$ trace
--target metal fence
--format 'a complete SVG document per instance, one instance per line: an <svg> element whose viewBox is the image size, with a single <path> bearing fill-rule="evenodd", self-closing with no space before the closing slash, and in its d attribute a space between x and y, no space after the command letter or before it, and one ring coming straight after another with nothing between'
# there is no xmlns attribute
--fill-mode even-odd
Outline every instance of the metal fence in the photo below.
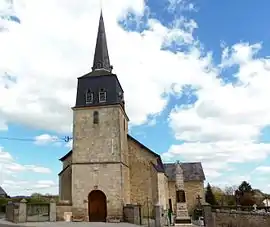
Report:
<svg viewBox="0 0 270 227"><path fill-rule="evenodd" d="M28 205L27 203L27 215L26 220L29 222L42 222L49 221L50 219L49 213L50 211L50 204L45 203L43 204L38 203L40 204L29 203Z"/></svg>

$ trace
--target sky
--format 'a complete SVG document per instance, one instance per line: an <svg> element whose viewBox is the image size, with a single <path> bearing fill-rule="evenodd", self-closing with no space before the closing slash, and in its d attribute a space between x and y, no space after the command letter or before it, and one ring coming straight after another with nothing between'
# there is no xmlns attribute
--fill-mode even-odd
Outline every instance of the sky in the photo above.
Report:
<svg viewBox="0 0 270 227"><path fill-rule="evenodd" d="M125 92L126 108L129 119L129 133L154 151L160 154L164 162L202 162L207 182L222 187L239 184L244 180L250 182L253 187L269 193L270 189L269 175L270 171L270 85L270 32L268 27L270 2L266 0L255 1L177 0L121 0L115 1L103 0L102 5L111 62ZM95 0L13 0L13 4L10 8L10 0L0 0L0 185L11 195L27 195L36 192L54 194L58 193L58 174L62 168L59 158L66 154L72 147L72 141L66 142L63 138L72 137L72 108L75 103L77 78L91 71L101 3Z"/></svg>

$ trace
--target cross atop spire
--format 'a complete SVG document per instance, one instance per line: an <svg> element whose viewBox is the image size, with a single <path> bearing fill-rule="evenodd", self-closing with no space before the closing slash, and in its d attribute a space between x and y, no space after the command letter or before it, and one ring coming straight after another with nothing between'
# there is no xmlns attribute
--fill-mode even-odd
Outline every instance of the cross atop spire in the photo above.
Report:
<svg viewBox="0 0 270 227"><path fill-rule="evenodd" d="M110 64L109 56L108 51L106 36L105 28L104 23L102 12L102 10L101 10L99 22L98 32L97 36L95 52L94 57L93 65L92 69L93 71L104 70L110 72L112 71L112 67Z"/></svg>

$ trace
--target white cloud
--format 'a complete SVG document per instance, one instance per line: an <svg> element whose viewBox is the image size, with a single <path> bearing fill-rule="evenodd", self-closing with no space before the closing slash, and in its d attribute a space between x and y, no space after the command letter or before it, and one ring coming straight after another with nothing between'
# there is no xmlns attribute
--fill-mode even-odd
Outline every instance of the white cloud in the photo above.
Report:
<svg viewBox="0 0 270 227"><path fill-rule="evenodd" d="M168 0L169 5L168 7L168 11L172 12L177 11L196 11L196 7L195 7L194 3L193 3L189 0Z"/></svg>
<svg viewBox="0 0 270 227"><path fill-rule="evenodd" d="M44 174L48 173L51 173L51 170L49 168L33 165L24 165L25 169L31 171L32 171L36 173L46 173Z"/></svg>
<svg viewBox="0 0 270 227"><path fill-rule="evenodd" d="M90 71L95 44L99 13L99 4L95 1L80 1L80 5L75 1L56 1L36 2L18 1L23 3L17 9L22 22L20 26L13 27L8 33L2 33L0 37L1 49L0 60L0 68L2 72L0 87L0 95L10 97L8 102L0 102L0 115L8 122L17 122L39 128L63 132L71 132L72 113L71 108L75 104L76 87L77 83L76 78ZM181 45L192 45L194 41L191 34L196 26L195 22L181 19L174 23L174 27L170 29L162 25L156 20L152 19L148 20L149 29L141 34L134 32L125 32L116 21L123 18L128 10L141 16L145 9L144 1L137 1L117 1L117 4L110 1L104 1L104 16L107 33L111 61L126 92L127 111L132 124L140 124L146 122L149 115L153 115L163 111L169 99L161 95L165 92L169 92L172 82L182 85L188 82L194 82L197 87L206 81L212 80L211 76L207 80L208 73L203 72L203 68L209 64L210 58L202 58L199 50L192 46L190 53L182 53L174 54L168 51L161 50L164 43L168 44L172 41L176 41ZM16 83L10 83L8 90L5 85L10 81L3 76L6 70L16 77ZM50 18L46 15L50 10ZM170 66L178 64L177 68ZM140 102L140 108L136 107Z"/></svg>
<svg viewBox="0 0 270 227"><path fill-rule="evenodd" d="M65 146L70 149L72 149L73 144L73 140L72 139L68 141Z"/></svg>
<svg viewBox="0 0 270 227"><path fill-rule="evenodd" d="M234 177L230 176L222 177L223 178L218 181L215 181L213 185L217 186L224 189L225 188L229 186L238 186L244 181L250 182L251 178L250 175L238 175L236 176L232 176ZM255 190L256 186L254 188L254 185L251 185Z"/></svg>
<svg viewBox="0 0 270 227"><path fill-rule="evenodd" d="M40 166L34 165L23 165L19 163L17 163L15 159L11 156L11 154L3 150L4 149L0 147L0 183L1 185L1 181L10 177L13 177L18 173L26 171L30 172L46 174L51 173L51 170L48 168Z"/></svg>
<svg viewBox="0 0 270 227"><path fill-rule="evenodd" d="M36 136L35 139L35 144L42 145L48 144L52 143L59 142L60 139L56 136L51 135L47 134L41 134L43 135Z"/></svg>
<svg viewBox="0 0 270 227"><path fill-rule="evenodd" d="M168 152L163 153L163 158L172 159L178 156L182 157L186 160L202 161L207 175L211 179L222 174L231 164L261 161L267 158L270 152L270 144L266 143L260 142L261 130L269 125L270 117L270 104L267 100L270 94L267 84L270 82L270 72L269 70L270 60L266 58L256 58L256 54L262 48L261 44L250 45L246 43L234 45L232 48L225 47L223 57L223 61L220 66L220 73L224 73L223 69L232 66L237 66L238 69L234 75L238 80L235 85L222 83L217 81L209 86L202 87L195 92L198 99L193 105L184 105L175 107L171 112L169 118L169 123L175 134L175 139L187 142L180 145L172 145ZM258 168L257 171L262 171L262 168Z"/></svg>
<svg viewBox="0 0 270 227"><path fill-rule="evenodd" d="M30 195L34 193L38 193L45 194L49 193L50 194L57 194L58 192L58 186L54 181L50 180L31 181L17 180L4 180L1 186L2 186L7 193L11 196L22 195Z"/></svg>
<svg viewBox="0 0 270 227"><path fill-rule="evenodd" d="M43 181L39 181L35 182L38 184L34 185L33 189L34 187L34 189L37 188L44 189L58 186L56 184L56 183L51 180L41 180Z"/></svg>
<svg viewBox="0 0 270 227"><path fill-rule="evenodd" d="M256 172L260 174L269 174L270 172L270 166L259 166L254 169L255 174Z"/></svg>
<svg viewBox="0 0 270 227"><path fill-rule="evenodd" d="M228 48L225 45L221 65L213 66L211 53L203 53L200 42L194 39L193 32L197 25L194 21L180 16L173 24L173 28L166 27L156 20L149 18L147 22L150 28L141 33L124 31L116 21L123 18L129 10L141 17L146 9L144 0L121 0L114 2L108 0L104 2L104 15L111 61L125 91L127 111L133 126L154 120L150 116L159 114L167 105L170 96L162 95L176 92L180 95L185 95L181 90L182 86L187 84L196 90L197 101L194 105L176 106L169 115L169 123L177 140L186 141L183 145L172 145L168 152L162 154L165 159L174 159L179 155L187 160L202 161L208 177L216 178L233 163L251 162L255 160L262 160L268 156L270 148L268 144L258 142L262 128L268 125L270 120L269 86L270 74L270 59L256 57L263 44L240 43ZM38 128L67 133L71 131L72 113L70 107L74 105L76 92L76 78L90 71L95 43L99 12L99 2L82 0L79 5L75 0L67 2L63 0L32 1L20 0L17 8L22 24L10 27L10 32L0 33L0 97L10 97L0 102L0 116L2 120L0 128L5 128L7 123L19 123ZM238 81L235 85L225 85L217 76L231 66L238 66L235 75ZM179 46L185 46L188 51L173 53L162 49L163 45L168 45L175 40ZM5 75L6 71L16 78L15 82ZM10 169L14 171L22 167L14 164ZM173 6L184 1L171 1ZM49 135L44 141L49 141L52 139Z"/></svg>

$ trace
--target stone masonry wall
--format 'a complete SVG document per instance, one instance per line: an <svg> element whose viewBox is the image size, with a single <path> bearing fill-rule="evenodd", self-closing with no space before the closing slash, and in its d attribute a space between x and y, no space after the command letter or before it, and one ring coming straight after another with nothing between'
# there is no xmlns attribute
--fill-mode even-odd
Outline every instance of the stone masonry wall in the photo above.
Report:
<svg viewBox="0 0 270 227"><path fill-rule="evenodd" d="M185 189L188 208L189 212L192 212L194 208L198 203L198 200L196 199L199 194L202 199L201 200L202 205L204 202L205 204L204 182L202 181L185 181L184 183Z"/></svg>
<svg viewBox="0 0 270 227"><path fill-rule="evenodd" d="M65 168L72 163L72 155L68 156L63 162L63 170Z"/></svg>
<svg viewBox="0 0 270 227"><path fill-rule="evenodd" d="M121 120L120 116L121 108L117 106L110 106L112 107L105 106L107 107L88 108L78 109L74 110L73 115L73 146L72 163L99 162L117 162L121 161L121 152L120 135L123 130L120 125ZM99 114L99 123L94 125L93 120L93 115L96 110Z"/></svg>
<svg viewBox="0 0 270 227"><path fill-rule="evenodd" d="M159 205L160 205L165 209L167 209L168 199L168 182L167 178L164 173L158 173L158 195L159 199L158 197Z"/></svg>
<svg viewBox="0 0 270 227"><path fill-rule="evenodd" d="M152 165L151 161L156 163L156 157L150 153L139 146L138 144L131 140L129 140L129 155L130 177L130 196L132 204L140 204L145 207L148 201L150 207L150 204L155 205L158 201L157 173L154 169L153 165Z"/></svg>
<svg viewBox="0 0 270 227"><path fill-rule="evenodd" d="M168 181L169 193L169 199L171 199L173 212L175 213L176 211L176 192L175 181Z"/></svg>
<svg viewBox="0 0 270 227"><path fill-rule="evenodd" d="M122 171L123 182L122 183L122 189L123 201L124 205L132 203L130 201L130 171L129 167L125 166L126 165L121 165Z"/></svg>
<svg viewBox="0 0 270 227"><path fill-rule="evenodd" d="M72 178L71 180L72 173L71 166L69 166L64 172L63 171L59 177L59 185L60 199L63 200L67 200L71 201L72 200L71 195L71 184Z"/></svg>
<svg viewBox="0 0 270 227"><path fill-rule="evenodd" d="M203 204L204 200L204 189L203 182L197 181L186 181L185 180L184 185L186 196L187 206L189 213L190 214L191 214L194 208L197 203L198 202L196 198L199 194L202 199L201 201ZM169 181L168 186L169 184L169 198L172 199L172 205L175 213L176 209L176 195L175 182L173 181Z"/></svg>
<svg viewBox="0 0 270 227"><path fill-rule="evenodd" d="M89 193L93 190L100 190L105 193L107 200L107 218L121 218L123 211L121 181L121 171L120 164L72 164L72 199L73 209L74 215L78 216L88 214L88 209L87 205L88 197Z"/></svg>
<svg viewBox="0 0 270 227"><path fill-rule="evenodd" d="M227 226L234 227L269 227L270 225L270 214L257 213L251 212L245 212L241 211L233 212L225 211L221 211L219 212L213 212L215 227L223 227Z"/></svg>
<svg viewBox="0 0 270 227"><path fill-rule="evenodd" d="M125 130L124 114L122 109L118 106L105 106L103 107L74 109L73 118L73 143L72 166L72 197L73 211L84 215L88 211L84 201L88 201L88 196L91 191L97 188L105 193L107 197L107 217L121 218L123 213L123 206L125 202L129 203L129 172L127 154L128 152L126 131ZM96 110L99 114L99 120L98 124L93 124L93 115Z"/></svg>
<svg viewBox="0 0 270 227"><path fill-rule="evenodd" d="M119 111L120 127L123 130L120 130L120 142L121 154L121 158L122 162L126 165L121 165L122 171L121 169L122 179L122 187L123 203L126 204L130 204L130 174L129 170L128 143L127 137L128 129L128 125L126 117L122 114L122 111Z"/></svg>
<svg viewBox="0 0 270 227"><path fill-rule="evenodd" d="M64 221L64 213L67 212L72 212L72 206L70 205L65 205L61 204L60 206L59 203L56 207L56 220L59 221Z"/></svg>
<svg viewBox="0 0 270 227"><path fill-rule="evenodd" d="M151 201L153 206L154 206L159 202L158 189L158 174L156 170L153 165L150 165L150 169L151 183L151 187L152 193L151 191L152 196L152 200Z"/></svg>

